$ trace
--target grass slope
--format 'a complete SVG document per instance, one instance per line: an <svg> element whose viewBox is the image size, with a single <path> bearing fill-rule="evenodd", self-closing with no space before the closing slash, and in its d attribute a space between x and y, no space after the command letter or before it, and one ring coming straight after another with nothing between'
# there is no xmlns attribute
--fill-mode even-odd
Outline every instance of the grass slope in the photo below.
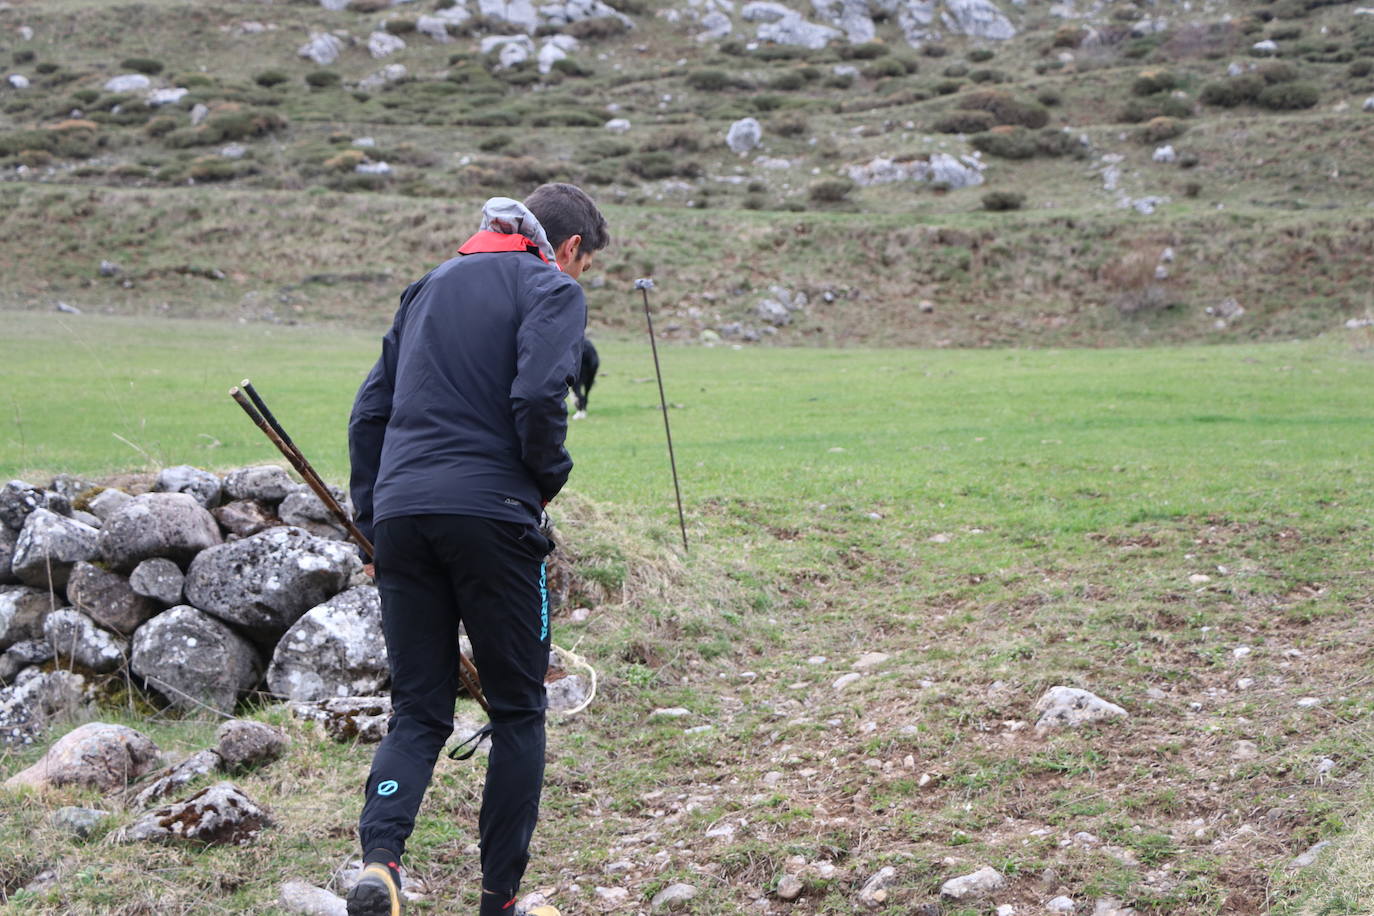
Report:
<svg viewBox="0 0 1374 916"><path fill-rule="evenodd" d="M603 676L599 701L586 713L552 725L548 790L529 880L571 913L600 910L594 887L624 887L633 912L675 879L702 888L689 913L737 913L795 871L807 887L797 912L852 913L858 886L883 864L898 869L889 914L935 899L941 881L991 863L1011 880L997 901L1033 911L1058 893L1088 902L1109 894L1147 913L1260 913L1339 901L1352 885L1283 871L1287 861L1358 816L1370 767L1367 681L1370 529L1369 337L1362 331L1313 343L1169 350L998 352L666 348L663 355L693 547L679 557L651 361L638 341L607 340L590 418L573 426L574 489L554 506L593 611L585 622L556 619L555 641L588 657ZM375 353L370 334L104 318L15 315L0 356L17 380L36 379L52 364L52 339L72 338L93 355L12 394L30 456L2 470L136 470L142 461L109 434L118 431L158 460L227 466L272 455L220 390L250 373L328 478L342 478L342 421L352 387ZM44 821L51 799L9 799L0 884L10 893L43 866L59 870L58 888L16 899L30 912L269 912L280 880L325 881L352 853L351 829L370 749L334 746L269 707L255 713L292 730L291 757L241 782L282 824L250 850L144 850L59 837ZM444 765L423 814L409 861L427 894L417 913L472 906L476 862L470 851L482 768ZM1084 685L1130 710L1129 721L1068 734L1035 734L1031 705L1049 685ZM201 747L214 724L130 716L173 752ZM832 686L871 650L891 656L843 689ZM686 706L688 719L649 719L654 708ZM0 454L15 455L16 426L7 423ZM0 759L7 775L33 756Z"/></svg>

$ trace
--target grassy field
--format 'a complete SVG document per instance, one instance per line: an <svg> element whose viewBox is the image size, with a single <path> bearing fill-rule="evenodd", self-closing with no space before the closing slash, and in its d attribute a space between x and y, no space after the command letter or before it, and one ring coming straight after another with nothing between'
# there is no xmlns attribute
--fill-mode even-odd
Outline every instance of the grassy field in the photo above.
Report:
<svg viewBox="0 0 1374 916"><path fill-rule="evenodd" d="M1374 341L1362 330L1304 343L1216 348L986 352L665 348L662 354L693 551L680 555L650 353L640 338L605 339L591 416L570 434L578 469L555 510L593 613L585 622L556 621L555 641L588 657L604 680L591 710L553 725L545 812L528 881L573 914L606 909L595 887L627 889L623 911L645 911L653 892L678 879L701 887L690 913L735 914L762 896L775 911L852 913L858 886L883 864L899 870L889 914L935 899L941 881L991 863L1011 882L996 900L1030 913L1061 892L1087 906L1108 895L1148 913L1362 912L1365 783L1371 770L1369 673L1371 417ZM220 469L276 457L223 392L249 374L328 479L345 477L344 424L352 390L375 355L376 335L340 329L8 313L0 473L43 482L44 473L142 471L182 461ZM292 731L291 757L240 782L280 823L248 850L134 849L61 837L44 821L52 799L10 798L1 831L0 886L9 894L46 866L63 876L57 890L12 899L27 913L268 912L281 880L325 881L346 860L369 748L331 745L269 706L254 713ZM409 863L427 893L416 912L442 913L472 903L474 820L482 768L444 765L413 842ZM1128 709L1127 722L1072 734L1035 734L1031 705L1052 684L1083 686ZM167 751L199 748L214 725L123 711L107 713L149 729ZM1284 870L1293 856L1358 826L1336 872ZM804 898L788 905L769 895L784 872L803 876ZM871 650L890 657L842 690L831 685ZM688 720L649 719L653 708L686 706ZM32 755L0 757L6 775Z"/></svg>

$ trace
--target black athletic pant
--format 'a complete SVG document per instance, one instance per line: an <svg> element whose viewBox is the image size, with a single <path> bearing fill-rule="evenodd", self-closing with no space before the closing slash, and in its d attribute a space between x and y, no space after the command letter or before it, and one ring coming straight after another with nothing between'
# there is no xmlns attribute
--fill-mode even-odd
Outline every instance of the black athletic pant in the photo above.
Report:
<svg viewBox="0 0 1374 916"><path fill-rule="evenodd" d="M544 771L546 699L544 685L550 642L544 558L552 545L535 526L470 516L430 515L386 519L375 526L376 569L391 676L392 715L389 731L373 758L359 830L364 853L380 847L401 856L437 759L452 731L454 704L459 685L458 624L463 621L491 710L492 738L479 824L483 884L482 913L494 912L515 896L528 861L528 847L536 821Z"/></svg>

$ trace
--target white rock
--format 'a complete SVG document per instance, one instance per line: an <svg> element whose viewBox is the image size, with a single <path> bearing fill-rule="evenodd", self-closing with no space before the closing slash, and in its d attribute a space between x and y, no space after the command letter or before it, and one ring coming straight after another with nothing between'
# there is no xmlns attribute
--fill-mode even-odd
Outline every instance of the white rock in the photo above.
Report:
<svg viewBox="0 0 1374 916"><path fill-rule="evenodd" d="M380 59L405 49L406 45L403 39L396 35L383 31L377 31L370 34L367 43L368 51L374 59Z"/></svg>
<svg viewBox="0 0 1374 916"><path fill-rule="evenodd" d="M344 47L343 42L335 35L325 32L312 32L307 42L298 49L298 55L309 59L320 66L326 66L335 62Z"/></svg>
<svg viewBox="0 0 1374 916"><path fill-rule="evenodd" d="M548 38L539 50L537 57L537 66L540 73L545 74L549 73L557 61L567 58L572 51L576 49L578 43L574 37L567 35L555 35Z"/></svg>
<svg viewBox="0 0 1374 916"><path fill-rule="evenodd" d="M596 887L594 893L598 900L607 905L617 905L627 900L629 896L629 892L627 889L618 887L613 888L601 887Z"/></svg>
<svg viewBox="0 0 1374 916"><path fill-rule="evenodd" d="M1072 913L1076 907L1075 903L1071 898L1061 895L1052 899L1046 904L1046 908L1051 912L1058 913Z"/></svg>
<svg viewBox="0 0 1374 916"><path fill-rule="evenodd" d="M896 869L891 866L885 866L867 880L859 894L859 902L867 908L876 909L886 904L889 896L889 888L896 883L897 877Z"/></svg>
<svg viewBox="0 0 1374 916"><path fill-rule="evenodd" d="M1374 112L1374 96L1370 96L1365 99L1362 104L1362 110L1368 112Z"/></svg>
<svg viewBox="0 0 1374 916"><path fill-rule="evenodd" d="M1115 718L1125 718L1128 714L1123 708L1102 699L1089 691L1065 686L1056 686L1049 689L1036 703L1034 709L1039 716L1036 725L1037 729L1060 727L1075 727L1083 724Z"/></svg>
<svg viewBox="0 0 1374 916"><path fill-rule="evenodd" d="M328 891L299 881L291 881L283 884L280 888L278 902L285 911L303 916L347 916L347 905L343 899Z"/></svg>
<svg viewBox="0 0 1374 916"><path fill-rule="evenodd" d="M783 900L795 900L800 896L804 889L803 883L796 876L788 874L781 877L778 881L776 891L778 897Z"/></svg>
<svg viewBox="0 0 1374 916"><path fill-rule="evenodd" d="M107 81L104 85L105 91L113 93L125 93L141 91L149 88L151 84L149 77L140 73L126 74L114 77Z"/></svg>
<svg viewBox="0 0 1374 916"><path fill-rule="evenodd" d="M727 133L726 142L729 148L737 154L744 154L759 146L762 139L762 131L759 122L750 116L736 121L732 124Z"/></svg>
<svg viewBox="0 0 1374 916"><path fill-rule="evenodd" d="M668 708L659 708L651 712L649 718L678 718L691 715L690 710L682 707L672 707Z"/></svg>
<svg viewBox="0 0 1374 916"><path fill-rule="evenodd" d="M189 118L192 126L199 126L208 117L209 111L208 107L201 103L197 103L190 111Z"/></svg>
<svg viewBox="0 0 1374 916"><path fill-rule="evenodd" d="M889 660L890 656L888 654L880 652L868 652L863 655L853 663L853 668L862 670L878 666Z"/></svg>
<svg viewBox="0 0 1374 916"><path fill-rule="evenodd" d="M1315 863L1321 852L1329 845L1329 841L1321 841L1311 847L1303 853L1292 860L1286 867L1290 870L1295 870L1308 867Z"/></svg>
<svg viewBox="0 0 1374 916"><path fill-rule="evenodd" d="M246 154L247 149L244 145L235 143L226 145L220 149L219 154L222 158L231 159L241 159Z"/></svg>
<svg viewBox="0 0 1374 916"><path fill-rule="evenodd" d="M833 682L833 689L840 691L855 683L861 679L862 675L856 672L850 672L842 676Z"/></svg>
<svg viewBox="0 0 1374 916"><path fill-rule="evenodd" d="M153 107L158 107L179 102L188 93L189 89L180 87L150 90L147 98L148 104Z"/></svg>
<svg viewBox="0 0 1374 916"><path fill-rule="evenodd" d="M631 128L631 123L628 119L622 118L615 118L608 121L604 124L605 129L613 133L622 134L628 132Z"/></svg>
<svg viewBox="0 0 1374 916"><path fill-rule="evenodd" d="M946 0L941 17L945 25L950 31L967 35L971 37L998 40L1007 40L1015 36L1016 30L1002 11L990 0Z"/></svg>
<svg viewBox="0 0 1374 916"><path fill-rule="evenodd" d="M941 896L957 900L971 900L983 898L1003 888L1006 883L1005 878L995 869L986 866L972 873L948 880L941 886Z"/></svg>
<svg viewBox="0 0 1374 916"><path fill-rule="evenodd" d="M480 50L483 55L496 52L499 67L503 69L514 67L529 59L535 52L533 41L526 35L498 35L483 37L480 44Z"/></svg>
<svg viewBox="0 0 1374 916"><path fill-rule="evenodd" d="M27 77L20 74L11 74L8 78L9 85L14 89L21 90L29 88L31 84Z"/></svg>
<svg viewBox="0 0 1374 916"><path fill-rule="evenodd" d="M1266 39L1252 44L1252 50L1259 52L1263 54L1270 55L1277 53L1278 49L1277 43L1272 40Z"/></svg>
<svg viewBox="0 0 1374 916"><path fill-rule="evenodd" d="M1174 163L1177 159L1177 155L1172 145L1163 145L1155 149L1152 155L1152 160L1157 163Z"/></svg>
<svg viewBox="0 0 1374 916"><path fill-rule="evenodd" d="M355 172L361 174L383 175L383 176L392 174L393 170L389 163L382 161L368 161L359 163L355 167Z"/></svg>
<svg viewBox="0 0 1374 916"><path fill-rule="evenodd" d="M680 905L697 896L698 890L694 885L679 882L670 885L657 893L652 899L650 905L651 910L655 911L676 909Z"/></svg>

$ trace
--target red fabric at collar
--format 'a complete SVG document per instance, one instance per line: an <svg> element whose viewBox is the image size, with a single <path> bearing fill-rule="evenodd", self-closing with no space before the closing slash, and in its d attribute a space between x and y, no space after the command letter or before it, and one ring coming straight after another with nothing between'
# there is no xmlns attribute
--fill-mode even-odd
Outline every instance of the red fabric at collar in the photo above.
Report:
<svg viewBox="0 0 1374 916"><path fill-rule="evenodd" d="M536 254L548 264L548 259L531 240L521 235L502 233L491 231L479 231L469 238L458 250L458 254L466 255L477 253L506 252L528 252Z"/></svg>

